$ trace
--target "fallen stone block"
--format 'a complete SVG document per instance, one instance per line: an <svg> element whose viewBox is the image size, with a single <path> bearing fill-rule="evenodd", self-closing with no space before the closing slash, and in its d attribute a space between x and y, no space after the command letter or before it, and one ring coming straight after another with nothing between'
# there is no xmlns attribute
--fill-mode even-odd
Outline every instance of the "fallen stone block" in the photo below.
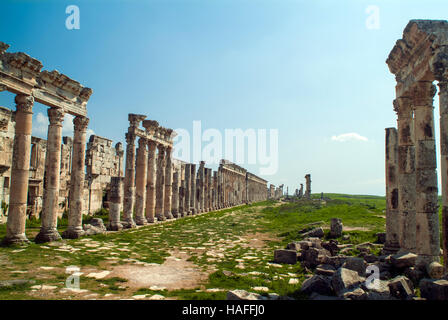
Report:
<svg viewBox="0 0 448 320"><path fill-rule="evenodd" d="M348 269L358 272L359 275L361 276L365 276L367 264L365 263L364 259L356 257L348 257L345 261L342 267Z"/></svg>
<svg viewBox="0 0 448 320"><path fill-rule="evenodd" d="M315 270L315 273L319 275L331 276L336 272L336 268L331 265L327 264L321 264L317 266Z"/></svg>
<svg viewBox="0 0 448 320"><path fill-rule="evenodd" d="M329 236L333 238L338 238L342 236L343 226L341 219L337 218L332 218L331 220L330 227L330 231Z"/></svg>
<svg viewBox="0 0 448 320"><path fill-rule="evenodd" d="M278 249L274 251L274 262L276 263L295 264L297 263L297 252L294 250L280 249Z"/></svg>
<svg viewBox="0 0 448 320"><path fill-rule="evenodd" d="M393 266L398 269L402 269L415 266L417 255L412 253L401 253L394 255L390 256L390 261ZM386 260L387 262L387 257Z"/></svg>
<svg viewBox="0 0 448 320"><path fill-rule="evenodd" d="M419 284L420 288L421 297L430 300L448 300L448 280L440 279L422 279Z"/></svg>
<svg viewBox="0 0 448 320"><path fill-rule="evenodd" d="M227 300L260 300L261 295L256 293L248 292L244 290L240 290L236 289L238 290L232 290L227 292Z"/></svg>
<svg viewBox="0 0 448 320"><path fill-rule="evenodd" d="M439 279L443 277L444 273L444 269L443 265L438 262L436 262L434 261L426 266L426 269L428 274L430 278L435 279Z"/></svg>
<svg viewBox="0 0 448 320"><path fill-rule="evenodd" d="M331 278L326 276L320 275L313 275L312 277L308 279L303 282L301 287L301 291L307 294L318 293L316 294L325 295L332 295L334 292L331 283Z"/></svg>
<svg viewBox="0 0 448 320"><path fill-rule="evenodd" d="M364 277L359 276L358 272L348 269L341 267L335 273L332 278L332 285L335 292L339 295L343 292L355 287L359 285L365 281Z"/></svg>
<svg viewBox="0 0 448 320"><path fill-rule="evenodd" d="M406 300L411 298L414 294L412 282L407 278L404 276L398 276L391 280L390 280L388 284L391 295L399 299Z"/></svg>
<svg viewBox="0 0 448 320"><path fill-rule="evenodd" d="M362 288L358 287L354 287L356 288L349 289L345 291L340 294L344 300L367 300L367 295L365 291Z"/></svg>
<svg viewBox="0 0 448 320"><path fill-rule="evenodd" d="M322 228L320 227L316 228L315 228L303 234L304 237L313 237L322 238L324 236L324 232Z"/></svg>

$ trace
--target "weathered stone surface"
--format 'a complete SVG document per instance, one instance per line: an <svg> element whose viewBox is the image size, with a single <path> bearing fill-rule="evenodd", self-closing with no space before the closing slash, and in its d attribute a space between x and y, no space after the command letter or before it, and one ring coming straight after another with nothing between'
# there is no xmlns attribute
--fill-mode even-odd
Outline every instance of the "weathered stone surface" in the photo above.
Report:
<svg viewBox="0 0 448 320"><path fill-rule="evenodd" d="M415 266L417 255L412 253L400 253L390 257L391 264L396 268L401 269L403 268Z"/></svg>
<svg viewBox="0 0 448 320"><path fill-rule="evenodd" d="M428 264L426 268L428 274L430 278L435 279L439 279L443 277L444 273L444 267L438 262L433 262L429 264Z"/></svg>
<svg viewBox="0 0 448 320"><path fill-rule="evenodd" d="M105 233L105 230L101 229L89 224L85 224L84 223L83 228L85 232L85 235L93 235Z"/></svg>
<svg viewBox="0 0 448 320"><path fill-rule="evenodd" d="M297 253L295 250L279 249L274 251L274 262L276 263L295 264L297 263Z"/></svg>
<svg viewBox="0 0 448 320"><path fill-rule="evenodd" d="M348 269L355 271L361 276L365 276L367 264L365 263L364 259L355 257L348 257L345 261L342 267Z"/></svg>
<svg viewBox="0 0 448 320"><path fill-rule="evenodd" d="M329 236L334 238L338 238L342 236L343 226L341 219L337 218L332 218L331 221L330 227L330 231Z"/></svg>
<svg viewBox="0 0 448 320"><path fill-rule="evenodd" d="M227 300L260 300L261 295L256 293L248 292L244 290L233 290L227 292Z"/></svg>
<svg viewBox="0 0 448 320"><path fill-rule="evenodd" d="M414 286L417 286L422 278L425 276L424 272L417 268L413 267L409 267L405 269L403 273L409 279L410 279Z"/></svg>
<svg viewBox="0 0 448 320"><path fill-rule="evenodd" d="M335 273L332 278L332 284L333 288L339 296L342 292L355 287L359 285L365 281L365 278L358 275L356 271L351 270L341 267Z"/></svg>
<svg viewBox="0 0 448 320"><path fill-rule="evenodd" d="M332 256L336 255L338 252L339 251L338 242L334 240L330 240L330 241L322 243L322 247L330 252Z"/></svg>
<svg viewBox="0 0 448 320"><path fill-rule="evenodd" d="M331 278L326 276L320 275L315 275L310 278L305 280L302 284L301 291L307 294L317 293L321 295L332 295L334 292L332 288L331 282Z"/></svg>
<svg viewBox="0 0 448 320"><path fill-rule="evenodd" d="M360 285L367 293L367 299L370 300L387 300L391 299L389 285L388 287L389 281L379 280L380 281L375 281L368 289L365 284Z"/></svg>
<svg viewBox="0 0 448 320"><path fill-rule="evenodd" d="M316 228L315 228L303 234L304 237L315 237L322 238L324 236L324 232L322 228L320 227Z"/></svg>
<svg viewBox="0 0 448 320"><path fill-rule="evenodd" d="M366 292L363 289L359 287L354 287L356 288L349 289L345 291L340 294L344 300L367 300L368 296Z"/></svg>
<svg viewBox="0 0 448 320"><path fill-rule="evenodd" d="M419 284L420 289L421 297L430 300L448 300L448 281L443 279L422 279Z"/></svg>
<svg viewBox="0 0 448 320"><path fill-rule="evenodd" d="M315 270L315 273L319 275L331 276L336 272L336 268L334 266L327 264L320 264L322 265L318 265Z"/></svg>
<svg viewBox="0 0 448 320"><path fill-rule="evenodd" d="M398 276L391 280L388 285L390 290L391 295L399 299L409 299L414 295L412 282L407 278L403 276Z"/></svg>

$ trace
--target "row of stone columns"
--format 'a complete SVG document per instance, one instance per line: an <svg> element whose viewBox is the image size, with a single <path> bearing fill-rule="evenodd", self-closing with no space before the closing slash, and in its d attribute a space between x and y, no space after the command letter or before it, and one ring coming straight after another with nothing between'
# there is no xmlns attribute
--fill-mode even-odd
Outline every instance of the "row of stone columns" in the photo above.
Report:
<svg viewBox="0 0 448 320"><path fill-rule="evenodd" d="M32 121L32 110L35 99L30 95L18 94L15 99L16 104L15 127L11 176L10 198L6 238L2 241L6 244L28 242L25 232L31 145ZM62 239L57 230L57 215L59 204L60 173L62 132L62 125L65 113L61 108L49 108L48 112L49 122L47 148L45 167L46 172L42 214L41 215L41 229L34 241L38 243ZM77 238L84 234L82 226L83 189L85 172L84 168L86 136L86 131L89 120L82 116L76 116L73 121L74 125L73 156L70 187L68 226L62 237L69 238Z"/></svg>

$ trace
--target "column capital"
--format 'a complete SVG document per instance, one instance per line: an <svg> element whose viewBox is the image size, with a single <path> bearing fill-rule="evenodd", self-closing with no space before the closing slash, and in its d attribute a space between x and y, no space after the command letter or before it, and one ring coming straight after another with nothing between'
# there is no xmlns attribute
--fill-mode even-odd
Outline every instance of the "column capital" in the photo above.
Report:
<svg viewBox="0 0 448 320"><path fill-rule="evenodd" d="M64 120L65 113L64 113L63 109L59 108L50 108L47 110L48 118L49 116L49 121L51 125L62 126L62 124Z"/></svg>
<svg viewBox="0 0 448 320"><path fill-rule="evenodd" d="M393 102L393 106L394 110L399 118L408 118L412 116L412 99L409 97L397 97Z"/></svg>
<svg viewBox="0 0 448 320"><path fill-rule="evenodd" d="M85 132L87 128L89 122L89 118L82 116L77 116L73 119L74 129L76 131L80 131Z"/></svg>
<svg viewBox="0 0 448 320"><path fill-rule="evenodd" d="M166 149L166 147L162 144L158 144L157 147L159 151L159 155L162 153L164 156Z"/></svg>
<svg viewBox="0 0 448 320"><path fill-rule="evenodd" d="M33 103L34 105L34 100L33 96L29 95L22 94L18 94L17 96L16 94L15 100L17 111L27 113L32 113Z"/></svg>
<svg viewBox="0 0 448 320"><path fill-rule="evenodd" d="M433 99L435 94L437 90L434 84L430 81L420 81L416 82L412 89L413 106L414 108L419 107L425 106L428 107L433 107Z"/></svg>
<svg viewBox="0 0 448 320"><path fill-rule="evenodd" d="M125 133L125 135L126 142L129 146L129 144L134 145L136 137L136 135L132 132L129 132Z"/></svg>
<svg viewBox="0 0 448 320"><path fill-rule="evenodd" d="M146 138L142 137L140 137L138 142L139 144L139 148L145 149L146 151L146 146L148 143Z"/></svg>
<svg viewBox="0 0 448 320"><path fill-rule="evenodd" d="M153 151L154 153L157 146L157 143L155 141L148 139L147 144L148 142L148 150L153 153Z"/></svg>

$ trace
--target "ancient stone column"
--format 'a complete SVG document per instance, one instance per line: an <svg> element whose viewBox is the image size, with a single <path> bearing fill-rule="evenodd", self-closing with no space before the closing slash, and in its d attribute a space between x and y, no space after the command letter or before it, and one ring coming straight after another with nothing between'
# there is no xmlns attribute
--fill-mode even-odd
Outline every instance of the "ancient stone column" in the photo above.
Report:
<svg viewBox="0 0 448 320"><path fill-rule="evenodd" d="M206 176L207 180L206 181L207 199L206 211L208 212L212 210L212 169L208 168L207 167Z"/></svg>
<svg viewBox="0 0 448 320"><path fill-rule="evenodd" d="M310 174L307 174L305 177L306 181L306 185L305 196L306 199L310 199L311 197L311 178Z"/></svg>
<svg viewBox="0 0 448 320"><path fill-rule="evenodd" d="M185 208L185 190L186 188L185 179L182 179L180 182L179 195L179 217L183 217L186 215ZM183 170L182 168L181 173ZM182 174L181 175L182 177Z"/></svg>
<svg viewBox="0 0 448 320"><path fill-rule="evenodd" d="M16 122L15 127L11 172L10 194L6 236L3 241L4 244L24 243L29 242L25 234L29 172L31 145L32 119L32 109L34 101L34 97L26 95L20 94L15 97L16 108L15 119Z"/></svg>
<svg viewBox="0 0 448 320"><path fill-rule="evenodd" d="M89 121L88 117L76 116L73 121L74 127L73 149L70 187L69 202L68 227L66 231L62 235L64 238L75 239L85 234L82 227L82 215L84 204L84 191L85 169L86 137L86 132Z"/></svg>
<svg viewBox="0 0 448 320"><path fill-rule="evenodd" d="M135 198L135 165L136 161L135 148L135 141L136 135L132 132L126 132L126 140L127 144L126 149L126 163L125 168L124 191L123 221L123 226L126 228L131 228L135 227L135 223L133 219L134 204Z"/></svg>
<svg viewBox="0 0 448 320"><path fill-rule="evenodd" d="M174 218L180 218L181 216L179 212L179 201L180 203L179 194L179 187L180 189L179 180L179 173L180 172L176 171L173 173L172 192L172 197L171 212Z"/></svg>
<svg viewBox="0 0 448 320"><path fill-rule="evenodd" d="M204 212L205 210L205 166L205 161L200 161L200 164L198 170L198 187L199 191L198 198L198 206L199 212Z"/></svg>
<svg viewBox="0 0 448 320"><path fill-rule="evenodd" d="M148 157L147 174L146 197L146 209L145 213L146 219L148 223L154 223L155 221L156 192L156 142L149 140L148 143Z"/></svg>
<svg viewBox="0 0 448 320"><path fill-rule="evenodd" d="M123 177L111 177L110 187L109 200L109 221L108 230L113 231L118 231L124 228L120 221L120 211L122 200L123 189L122 185Z"/></svg>
<svg viewBox="0 0 448 320"><path fill-rule="evenodd" d="M171 211L172 199L172 148L167 146L166 151L166 155L165 176L165 181L164 210L164 214L167 220L168 219L173 219L173 216Z"/></svg>
<svg viewBox="0 0 448 320"><path fill-rule="evenodd" d="M213 174L213 183L212 204L212 208L213 210L217 210L218 209L217 196L218 196L217 192L218 188L217 189L218 181L217 171L214 171Z"/></svg>
<svg viewBox="0 0 448 320"><path fill-rule="evenodd" d="M51 108L47 110L50 124L49 123L47 138L47 146L45 164L45 187L43 197L43 206L41 216L41 228L39 233L35 239L35 243L41 243L60 240L61 237L57 230L57 223L59 204L60 175L61 159L62 127L62 123L64 119L64 110L57 108Z"/></svg>
<svg viewBox="0 0 448 320"><path fill-rule="evenodd" d="M147 138L139 138L139 146L137 150L136 177L136 184L135 207L135 223L138 225L144 225L148 222L145 217L146 190L147 178L148 154L146 149L147 143Z"/></svg>
<svg viewBox="0 0 448 320"><path fill-rule="evenodd" d="M433 109L433 98L436 92L436 88L430 81L421 81L416 83L413 93L413 102L415 118L415 142L416 147L415 151L416 167L416 251L418 256L416 264L420 267L424 267L428 264L434 261L439 261L440 247L439 225L438 212L438 189L436 167L436 150L434 132Z"/></svg>
<svg viewBox="0 0 448 320"><path fill-rule="evenodd" d="M157 167L156 190L156 200L155 215L159 221L165 221L166 219L164 214L165 192L165 183L166 151L166 147L160 144L156 147L158 148Z"/></svg>
<svg viewBox="0 0 448 320"><path fill-rule="evenodd" d="M386 128L385 154L386 156L385 166L386 170L386 241L384 247L384 251L390 254L398 251L400 247L399 244L399 229L400 217L398 207L398 201L399 197L398 188L398 136L396 128Z"/></svg>
<svg viewBox="0 0 448 320"><path fill-rule="evenodd" d="M191 164L186 164L185 167L185 201L184 210L186 215L190 215L191 213L190 202L191 204L190 196L191 198Z"/></svg>
<svg viewBox="0 0 448 320"><path fill-rule="evenodd" d="M441 77L441 79L438 84L439 88L439 98L440 120L440 134L441 156L442 203L442 227L443 259L446 272L448 264L448 80Z"/></svg>
<svg viewBox="0 0 448 320"><path fill-rule="evenodd" d="M415 236L416 232L415 211L416 187L415 162L414 127L412 104L412 100L408 97L399 97L394 102L394 108L398 117L397 121L398 141L398 192L399 226L398 230L399 234L399 244L401 249L415 253L416 240Z"/></svg>
<svg viewBox="0 0 448 320"><path fill-rule="evenodd" d="M190 169L191 167L191 172L190 176L191 180L191 186L190 205L192 215L197 213L196 202L196 166L195 164L191 164Z"/></svg>

